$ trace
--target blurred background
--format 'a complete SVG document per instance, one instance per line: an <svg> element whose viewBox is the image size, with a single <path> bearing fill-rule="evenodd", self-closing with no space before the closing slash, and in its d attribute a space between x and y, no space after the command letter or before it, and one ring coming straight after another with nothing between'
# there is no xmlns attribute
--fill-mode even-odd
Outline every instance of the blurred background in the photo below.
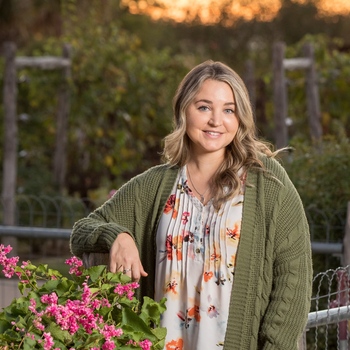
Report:
<svg viewBox="0 0 350 350"><path fill-rule="evenodd" d="M350 68L350 2L346 0L268 0L260 1L248 0L136 1L120 0L1 0L0 6L0 71L4 72L4 42L11 42L16 44L16 56L27 57L62 56L62 45L70 45L71 75L66 79L61 69L43 69L22 66L17 68L18 166L16 194L64 195L95 200L104 200L111 189L117 188L132 176L158 162L163 138L170 130L172 121L172 97L178 84L186 72L196 64L207 59L221 60L236 70L249 83L259 134L275 144L273 92L273 44L278 41L285 44L285 58L302 57L302 46L307 42L314 46L323 135L324 141L334 143L324 150L340 158L350 133L350 105L349 90ZM309 175L305 174L314 160L311 156L305 164L298 163L296 182L302 192L305 203L335 209L344 209L349 198L348 178L339 173L349 163L329 164L317 162ZM288 144L296 147L294 158L312 144L308 122L304 70L285 71L288 90ZM65 168L63 178L58 176L60 171L54 164L58 133L59 89L63 84L68 93L68 118L61 142L66 144L63 161L59 166ZM4 118L3 102L0 106L0 118ZM306 180L309 188L301 188ZM0 84L3 85L3 75L0 75Z"/></svg>
<svg viewBox="0 0 350 350"><path fill-rule="evenodd" d="M259 135L277 146L291 145L295 148L283 161L307 208L314 241L342 244L350 194L350 145L350 2L346 0L263 0L214 0L171 1L167 0L90 0L1 0L0 6L0 81L3 96L0 106L1 158L3 166L0 170L3 197L14 187L14 213L7 212L10 206L4 200L1 215L5 225L70 229L75 220L85 215L108 198L110 191L118 188L131 177L160 162L163 138L172 128L172 99L177 85L190 68L206 59L221 60L236 70L246 82L250 93ZM303 57L305 44L312 46L318 109L315 117L320 129L316 135L310 127L307 90L308 76L305 69L284 69L281 90L285 89L284 111L279 110L277 94L275 52L276 44L281 45L285 61ZM20 244L19 252L31 256L42 252L62 254L56 243L39 244L31 238L33 243ZM316 271L340 264L339 246L335 252L315 254ZM9 47L15 62L15 91L8 96L6 78L9 74ZM276 113L282 115L284 139L278 144L280 133ZM9 122L12 112L12 125L17 131L16 137L11 137ZM10 161L16 173L6 174L6 163ZM62 252L69 254L65 239ZM15 111L8 101L12 95ZM54 64L52 58L60 60Z"/></svg>
<svg viewBox="0 0 350 350"><path fill-rule="evenodd" d="M307 208L314 241L339 244L334 252L314 255L320 261L315 270L324 270L330 266L340 264L339 250L344 236L348 202L350 198L350 145L350 1L312 0L235 0L149 1L109 0L1 0L0 5L0 82L3 98L0 104L0 133L2 146L0 150L3 204L1 214L4 225L70 229L76 220L85 215L108 198L110 191L117 189L131 177L160 162L163 138L172 128L172 99L177 85L190 68L206 59L221 60L236 70L246 82L251 96L259 136L278 146L290 145L295 148L283 161ZM305 69L282 69L282 85L276 87L276 45L282 48L283 60L288 61L305 56L304 48L307 43L313 50L314 85L316 94L316 135L310 122L307 91L308 75ZM60 249L45 248L46 244L39 244L35 241L31 244L24 244L23 255L42 252L61 253ZM10 212L6 197L14 196L14 210ZM280 110L279 100L284 100L284 109ZM11 83L14 90L5 90ZM10 75L11 61L15 67ZM65 241L65 253L70 254ZM7 171L10 162L13 172Z"/></svg>
<svg viewBox="0 0 350 350"><path fill-rule="evenodd" d="M30 259L62 268L64 258L70 256L68 241L70 230L76 220L88 214L131 177L160 162L163 138L172 128L172 98L178 84L190 68L207 59L223 61L237 71L246 82L252 102L259 136L278 146L290 145L294 148L282 161L301 196L308 216L312 237L315 275L319 272L349 264L346 235L349 231L350 169L350 2L345 0L93 0L0 0L0 82L2 94L0 105L0 147L2 195L0 238L3 243L11 243L22 260ZM309 48L307 57L305 47Z"/></svg>

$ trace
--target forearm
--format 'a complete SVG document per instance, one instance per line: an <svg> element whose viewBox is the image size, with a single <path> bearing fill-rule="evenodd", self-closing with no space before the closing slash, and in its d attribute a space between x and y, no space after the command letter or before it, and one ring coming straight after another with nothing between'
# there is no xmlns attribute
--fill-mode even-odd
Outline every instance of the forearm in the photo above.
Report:
<svg viewBox="0 0 350 350"><path fill-rule="evenodd" d="M73 254L80 257L85 253L95 252L100 253L107 253L115 240L119 233L129 231L128 229L112 222L103 222L95 219L90 216L77 221L74 225L70 239L70 247Z"/></svg>
<svg viewBox="0 0 350 350"><path fill-rule="evenodd" d="M274 267L274 285L270 297L270 301L264 317L263 323L261 327L261 335L264 340L265 345L262 349L273 349L296 350L298 341L303 331L307 321L307 316L309 312L312 287L312 266L311 251L308 231L305 225L299 229L300 235L289 235L295 238L289 240L290 245L288 249L278 253L278 257Z"/></svg>

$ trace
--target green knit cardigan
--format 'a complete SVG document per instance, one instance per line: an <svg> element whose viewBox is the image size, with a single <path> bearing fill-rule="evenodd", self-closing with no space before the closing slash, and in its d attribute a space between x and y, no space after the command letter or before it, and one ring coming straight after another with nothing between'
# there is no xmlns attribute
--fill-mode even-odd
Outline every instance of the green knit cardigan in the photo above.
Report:
<svg viewBox="0 0 350 350"><path fill-rule="evenodd" d="M243 211L240 242L237 255L234 280L229 307L229 314L224 349L229 350L264 349L297 350L297 343L305 327L310 306L312 283L312 263L309 232L307 221L301 200L283 167L276 160L264 156L262 159L269 174L258 171L248 171ZM179 169L163 164L152 168L132 179L120 188L114 196L88 216L76 222L72 231L70 245L72 253L81 258L84 252L107 253L119 233L128 232L134 239L139 250L141 260L148 277L141 279L138 297L147 296L154 297L154 292L156 245L155 238L160 217L173 187Z"/></svg>

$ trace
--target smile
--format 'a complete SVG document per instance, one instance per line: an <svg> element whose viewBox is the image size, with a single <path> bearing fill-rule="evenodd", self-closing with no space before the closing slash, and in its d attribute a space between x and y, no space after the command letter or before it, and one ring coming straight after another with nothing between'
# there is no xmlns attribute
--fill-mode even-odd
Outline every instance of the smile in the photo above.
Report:
<svg viewBox="0 0 350 350"><path fill-rule="evenodd" d="M222 134L218 132L216 132L210 131L206 131L204 132L212 136L218 136Z"/></svg>

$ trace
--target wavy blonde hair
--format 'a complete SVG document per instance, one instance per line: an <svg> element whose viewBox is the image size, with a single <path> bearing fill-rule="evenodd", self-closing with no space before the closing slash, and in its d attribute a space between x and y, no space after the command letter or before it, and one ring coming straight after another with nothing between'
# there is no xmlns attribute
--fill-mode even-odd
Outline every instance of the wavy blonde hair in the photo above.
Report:
<svg viewBox="0 0 350 350"><path fill-rule="evenodd" d="M236 108L235 112L239 122L239 126L236 134L233 140L226 148L226 154L224 160L212 180L212 192L214 195L213 202L216 210L227 200L238 194L241 187L241 183L239 175L239 170L243 168L245 172L250 169L258 171L264 171L264 167L259 157L259 153L263 153L270 157L276 154L271 151L272 147L269 143L259 140L256 135L256 128L254 120L253 113L247 89L243 81L237 73L229 67L221 62L216 62L209 60L194 67L184 78L179 85L173 100L173 110L174 114L173 127L173 131L164 139L163 160L170 165L182 167L188 162L191 150L191 141L187 135L186 130L186 110L199 91L204 81L211 79L227 83L231 87L236 103Z"/></svg>

